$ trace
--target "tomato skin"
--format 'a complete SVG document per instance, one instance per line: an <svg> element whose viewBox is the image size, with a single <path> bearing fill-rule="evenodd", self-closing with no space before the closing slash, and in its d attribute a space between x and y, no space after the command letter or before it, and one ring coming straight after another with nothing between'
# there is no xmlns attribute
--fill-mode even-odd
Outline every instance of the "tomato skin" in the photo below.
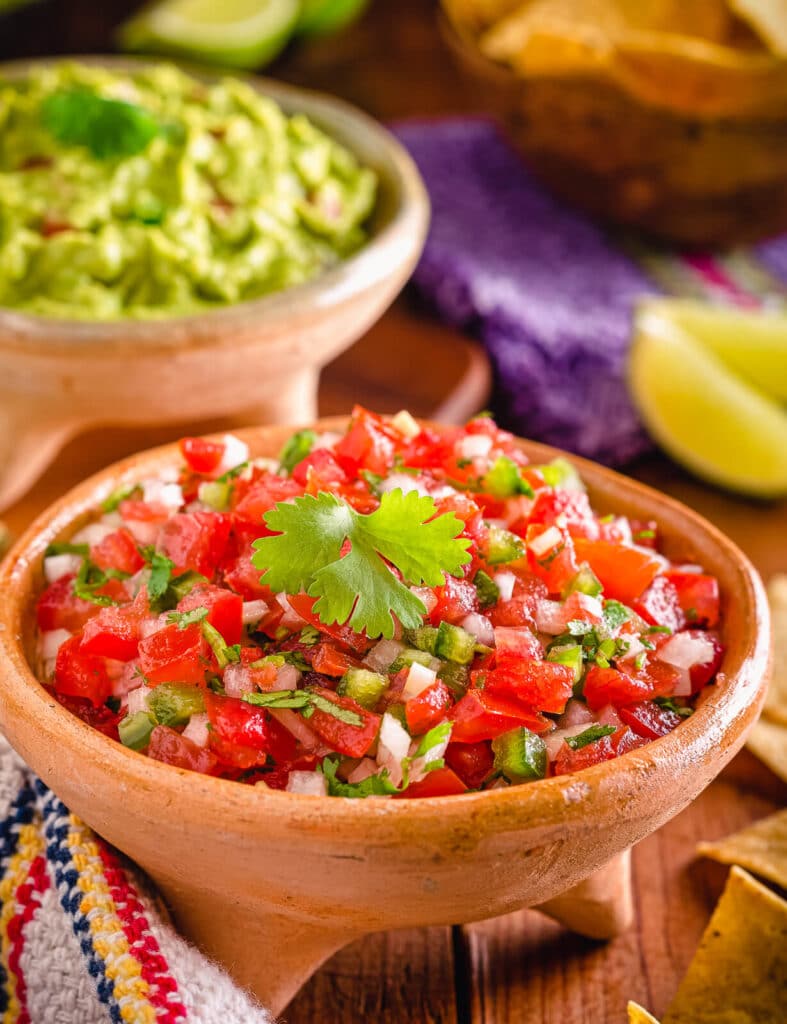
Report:
<svg viewBox="0 0 787 1024"><path fill-rule="evenodd" d="M269 717L263 708L256 707L237 698L217 695L208 689L205 693L205 704L210 723L213 728L209 735L209 745L212 752L222 761L244 770L266 761L269 741Z"/></svg>
<svg viewBox="0 0 787 1024"><path fill-rule="evenodd" d="M350 667L358 667L360 663L356 659L341 651L333 644L323 640L312 648L311 665L314 671L324 675L337 678L343 676Z"/></svg>
<svg viewBox="0 0 787 1024"><path fill-rule="evenodd" d="M158 725L152 731L146 756L173 766L209 775L217 774L218 762L216 756L208 749L202 748L170 727Z"/></svg>
<svg viewBox="0 0 787 1024"><path fill-rule="evenodd" d="M445 759L447 766L451 768L469 788L478 788L491 773L494 767L494 756L487 740L475 743L459 743L451 742L446 750Z"/></svg>
<svg viewBox="0 0 787 1024"><path fill-rule="evenodd" d="M648 740L653 740L666 735L679 725L682 719L679 715L650 701L646 701L619 708L618 712L621 720L636 734Z"/></svg>
<svg viewBox="0 0 787 1024"><path fill-rule="evenodd" d="M678 600L689 624L712 629L718 625L720 610L720 600L718 582L716 578L706 574L675 571L670 570L664 574L675 588L678 596Z"/></svg>
<svg viewBox="0 0 787 1024"><path fill-rule="evenodd" d="M242 635L243 600L240 596L217 586L197 586L179 602L177 608L178 612L187 612L201 607L208 608L207 622L218 630L227 644L231 646L239 643Z"/></svg>
<svg viewBox="0 0 787 1024"><path fill-rule="evenodd" d="M132 575L139 571L145 564L144 560L131 533L125 527L120 529L108 535L96 545L91 548L91 561L102 569L115 569Z"/></svg>
<svg viewBox="0 0 787 1024"><path fill-rule="evenodd" d="M486 675L486 689L493 693L513 697L534 709L554 713L562 713L573 692L574 672L570 666L552 662L529 660L507 657Z"/></svg>
<svg viewBox="0 0 787 1024"><path fill-rule="evenodd" d="M438 678L434 683L424 689L419 695L408 700L405 706L405 712L408 729L411 735L418 736L422 735L443 719L447 710L453 702L451 692L445 683Z"/></svg>
<svg viewBox="0 0 787 1024"><path fill-rule="evenodd" d="M75 574L68 574L57 579L42 592L37 603L37 621L39 629L43 632L59 629L64 629L74 633L79 631L87 621L95 615L99 606L91 602L85 601L75 596L73 589Z"/></svg>
<svg viewBox="0 0 787 1024"><path fill-rule="evenodd" d="M311 483L310 493L316 493L319 489L328 490L338 485L346 483L348 479L347 475L331 452L325 448L318 448L310 453L293 468L291 475L292 479L305 487Z"/></svg>
<svg viewBox="0 0 787 1024"><path fill-rule="evenodd" d="M554 525L561 516L565 524L570 536L596 540L599 534L599 527L591 508L586 492L561 489L542 488L536 492L533 506L528 519L529 524Z"/></svg>
<svg viewBox="0 0 787 1024"><path fill-rule="evenodd" d="M231 519L225 514L203 511L181 513L171 516L161 528L158 541L158 550L175 563L174 575L178 575L189 570L194 571L210 579L214 577L218 565L222 562L229 539L231 526Z"/></svg>
<svg viewBox="0 0 787 1024"><path fill-rule="evenodd" d="M350 626L336 624L328 625L324 624L312 610L317 599L304 594L298 595L288 595L287 599L292 609L308 623L312 625L322 633L330 637L342 648L352 653L362 655L369 649L371 643L364 633L356 633Z"/></svg>
<svg viewBox="0 0 787 1024"><path fill-rule="evenodd" d="M143 639L139 644L138 665L150 686L165 682L176 682L202 685L205 681L205 673L209 663L209 649L198 623L182 629L173 623Z"/></svg>
<svg viewBox="0 0 787 1024"><path fill-rule="evenodd" d="M618 600L625 604L630 605L648 588L662 569L662 564L658 559L632 547L613 543L605 540L589 541L578 538L575 543L576 555L580 562L587 562L603 586L605 598Z"/></svg>
<svg viewBox="0 0 787 1024"><path fill-rule="evenodd" d="M640 597L632 603L632 609L651 625L664 626L675 632L683 628L685 624L685 619L676 588L665 575L658 575Z"/></svg>
<svg viewBox="0 0 787 1024"><path fill-rule="evenodd" d="M205 475L213 473L219 467L227 446L222 442L216 442L197 437L185 437L179 443L180 451L189 468L198 474Z"/></svg>
<svg viewBox="0 0 787 1024"><path fill-rule="evenodd" d="M377 714L367 711L351 699L337 696L333 691L323 688L314 688L316 692L326 699L346 710L352 711L362 719L362 726L356 726L340 721L330 713L317 709L308 720L309 727L334 750L351 757L363 757L368 751L377 737L381 719Z"/></svg>
<svg viewBox="0 0 787 1024"><path fill-rule="evenodd" d="M353 410L348 431L334 447L334 452L336 459L346 473L356 478L362 468L376 474L386 475L392 468L396 451L395 436L393 431L383 422L382 418L357 405Z"/></svg>
<svg viewBox="0 0 787 1024"><path fill-rule="evenodd" d="M92 655L86 654L80 650L82 638L79 633L64 642L60 647L57 654L53 686L57 693L88 700L97 708L104 704L111 692L111 686L103 659Z"/></svg>
<svg viewBox="0 0 787 1024"><path fill-rule="evenodd" d="M448 713L448 718L454 723L451 736L453 742L474 744L482 740L489 740L520 726L524 726L536 732L543 732L546 726L545 720L537 713L525 708L506 696L489 693L485 690L470 689L466 694Z"/></svg>
<svg viewBox="0 0 787 1024"><path fill-rule="evenodd" d="M589 707L596 711L609 704L615 706L633 704L659 696L671 695L680 676L678 670L659 662L650 662L646 669L638 673L628 673L614 668L604 668L594 665L589 668L585 677L583 693Z"/></svg>
<svg viewBox="0 0 787 1024"><path fill-rule="evenodd" d="M135 604L120 607L114 606L104 607L85 624L80 650L85 654L127 662L136 657L141 637L141 617L145 612Z"/></svg>
<svg viewBox="0 0 787 1024"><path fill-rule="evenodd" d="M449 767L429 771L422 780L410 784L407 789L396 797L400 799L410 799L428 797L436 797L460 794L466 792L468 787Z"/></svg>
<svg viewBox="0 0 787 1024"><path fill-rule="evenodd" d="M442 619L452 624L457 624L468 614L479 610L477 591L475 585L465 579L459 579L446 574L444 585L433 590L438 601L430 615L431 624L437 626Z"/></svg>
<svg viewBox="0 0 787 1024"><path fill-rule="evenodd" d="M84 722L110 738L119 742L118 724L124 715L114 712L104 704L97 707L89 700L83 698L71 697L62 693L56 693L57 699L62 706Z"/></svg>

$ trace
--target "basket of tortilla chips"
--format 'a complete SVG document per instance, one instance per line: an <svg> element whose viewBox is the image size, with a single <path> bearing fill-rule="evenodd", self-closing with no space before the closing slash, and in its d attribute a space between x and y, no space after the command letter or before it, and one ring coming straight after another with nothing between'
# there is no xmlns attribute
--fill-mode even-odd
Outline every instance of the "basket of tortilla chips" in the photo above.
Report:
<svg viewBox="0 0 787 1024"><path fill-rule="evenodd" d="M485 88L490 106L500 114L533 170L559 194L592 213L644 229L672 241L700 245L751 241L787 230L787 0L479 0L442 0L448 39L471 75Z"/></svg>

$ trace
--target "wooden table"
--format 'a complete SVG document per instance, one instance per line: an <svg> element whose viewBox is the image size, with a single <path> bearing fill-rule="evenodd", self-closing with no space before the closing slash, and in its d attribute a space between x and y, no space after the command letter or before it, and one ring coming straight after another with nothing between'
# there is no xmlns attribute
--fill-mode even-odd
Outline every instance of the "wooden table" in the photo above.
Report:
<svg viewBox="0 0 787 1024"><path fill-rule="evenodd" d="M634 851L635 925L626 935L604 945L570 935L529 910L470 926L401 932L371 937L339 953L307 985L284 1015L289 1024L548 1024L624 1024L626 999L637 999L659 1015L664 1010L695 949L724 877L714 866L694 860L696 841L721 836L785 804L787 788L746 752L685 811ZM338 93L383 119L478 111L478 98L454 69L435 29L433 4L425 0L376 0L368 17L341 37L304 46L280 60L273 73L294 82ZM322 412L344 411L356 399L386 411L408 406L416 413L428 413L440 406L466 356L451 331L435 323L411 296L405 298L355 347L325 372L321 394ZM749 503L697 483L663 457L654 456L631 466L632 474L689 503L731 535L765 575L787 570L787 505ZM134 3L127 0L94 4L88 0L59 0L14 16L12 32L0 32L0 58L51 53L107 50L113 26ZM16 530L66 486L124 452L173 437L173 430L119 431L98 431L70 446L49 475L7 518ZM494 879L478 879L478 885L494 885Z"/></svg>

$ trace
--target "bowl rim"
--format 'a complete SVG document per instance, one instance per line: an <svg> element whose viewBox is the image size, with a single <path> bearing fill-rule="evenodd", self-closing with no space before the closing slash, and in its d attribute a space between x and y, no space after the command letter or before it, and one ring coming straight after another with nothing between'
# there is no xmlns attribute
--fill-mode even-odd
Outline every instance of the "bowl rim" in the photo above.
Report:
<svg viewBox="0 0 787 1024"><path fill-rule="evenodd" d="M384 256L395 249L400 238L410 236L423 242L428 225L430 205L426 188L413 158L391 131L366 112L344 100L324 92L296 86L267 77L217 70L184 61L127 56L70 54L56 57L0 62L0 79L19 77L33 69L60 64L81 63L123 72L168 63L204 82L215 82L226 76L236 78L290 110L308 107L308 116L330 122L336 115L360 127L371 144L380 154L380 163L387 165L386 176L395 185L395 207L389 220L354 254L307 281L256 298L177 316L99 320L42 316L8 307L0 307L0 347L34 344L43 348L109 345L120 342L150 346L167 345L167 335L178 336L185 332L216 345L252 320L265 320L266 326L292 319L293 306L315 307L324 311L374 287L389 274L392 260Z"/></svg>
<svg viewBox="0 0 787 1024"><path fill-rule="evenodd" d="M542 461L560 456L573 461L593 492L596 480L642 498L657 508L680 516L694 532L704 533L734 566L739 578L735 596L746 608L745 656L729 670L723 661L717 681L693 715L672 732L622 756L575 773L502 789L408 800L341 799L264 789L188 771L155 761L98 732L61 706L40 684L25 655L22 622L40 588L24 581L35 573L48 543L66 534L121 482L130 482L178 460L178 444L164 445L127 457L88 477L41 513L15 543L0 566L0 729L7 714L10 720L28 704L54 745L69 745L100 762L107 779L119 778L146 793L164 793L176 802L189 787L189 800L177 804L189 820L200 821L200 806L223 807L227 824L235 817L245 829L267 818L309 830L329 816L338 837L360 840L372 824L393 826L406 819L419 829L438 833L451 825L460 829L481 818L496 832L554 823L556 807L564 826L586 826L588 806L593 806L595 827L614 823L620 815L621 788L628 790L631 801L649 779L666 781L681 756L697 767L712 759L713 750L732 734L732 747L723 764L743 745L745 731L755 722L765 698L770 656L769 608L762 581L747 557L722 532L690 508L652 488L584 458L541 443L518 439L533 458ZM286 436L298 426L249 427L234 433L250 443L272 434ZM310 425L319 431L346 427L347 416L323 418Z"/></svg>

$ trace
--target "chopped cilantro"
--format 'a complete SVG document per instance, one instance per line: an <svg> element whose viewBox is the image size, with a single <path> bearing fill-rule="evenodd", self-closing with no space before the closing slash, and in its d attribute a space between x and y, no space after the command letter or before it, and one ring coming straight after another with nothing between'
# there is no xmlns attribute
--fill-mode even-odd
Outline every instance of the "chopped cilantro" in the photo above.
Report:
<svg viewBox="0 0 787 1024"><path fill-rule="evenodd" d="M131 497L132 494L139 489L139 484L128 484L120 487L111 492L101 504L101 509L103 513L108 514L117 510L121 503Z"/></svg>
<svg viewBox="0 0 787 1024"><path fill-rule="evenodd" d="M74 554L79 555L85 558L89 555L90 549L88 543L81 543L77 544L68 542L56 542L49 545L45 551L45 557L54 557L66 554Z"/></svg>
<svg viewBox="0 0 787 1024"><path fill-rule="evenodd" d="M475 585L480 608L487 608L496 604L500 596L499 588L495 581L483 570L478 570L473 581Z"/></svg>
<svg viewBox="0 0 787 1024"><path fill-rule="evenodd" d="M219 476L216 480L217 483L228 483L238 477L248 468L250 464L248 461L244 461Z"/></svg>
<svg viewBox="0 0 787 1024"><path fill-rule="evenodd" d="M637 532L633 535L633 540L650 539L655 538L656 534L655 530L651 529L644 529Z"/></svg>
<svg viewBox="0 0 787 1024"><path fill-rule="evenodd" d="M413 757L423 757L436 747L447 741L451 733L452 727L452 722L443 722L429 730L426 734L422 736L418 746Z"/></svg>
<svg viewBox="0 0 787 1024"><path fill-rule="evenodd" d="M127 579L129 574L113 569L103 570L85 558L73 582L73 594L80 599L101 606L112 606L120 603L107 595L97 593L110 579Z"/></svg>
<svg viewBox="0 0 787 1024"><path fill-rule="evenodd" d="M520 469L512 459L505 455L500 455L483 478L482 483L483 489L496 498L504 499L519 495L534 497L534 491L530 484L522 477Z"/></svg>
<svg viewBox="0 0 787 1024"><path fill-rule="evenodd" d="M240 661L240 644L228 646L220 632L203 617L201 621L202 634L210 646L216 658L220 669L224 669L229 663L236 663Z"/></svg>
<svg viewBox="0 0 787 1024"><path fill-rule="evenodd" d="M177 625L182 631L189 626L201 622L208 616L208 609L201 606L186 612L170 612L167 617L168 623Z"/></svg>
<svg viewBox="0 0 787 1024"><path fill-rule="evenodd" d="M137 105L123 100L104 97L81 87L57 92L46 98L41 107L41 118L44 128L61 143L66 145L85 146L97 159L114 159L134 155L143 151L163 127L152 113Z"/></svg>
<svg viewBox="0 0 787 1024"><path fill-rule="evenodd" d="M659 633L668 635L672 635L672 630L670 627L658 625L654 625L647 628L645 631L648 634L657 634Z"/></svg>
<svg viewBox="0 0 787 1024"><path fill-rule="evenodd" d="M320 638L320 633L318 629L311 624L307 624L301 631L299 638L299 640L303 645L312 646L318 642Z"/></svg>
<svg viewBox="0 0 787 1024"><path fill-rule="evenodd" d="M172 578L172 572L175 566L173 561L150 546L142 549L141 553L151 570L147 585L148 594L151 602L160 601L166 593Z"/></svg>
<svg viewBox="0 0 787 1024"><path fill-rule="evenodd" d="M578 735L566 737L564 742L573 750L578 750L604 737L612 734L616 731L614 726L597 724L590 727Z"/></svg>
<svg viewBox="0 0 787 1024"><path fill-rule="evenodd" d="M607 600L604 606L603 612L604 624L611 631L615 631L629 619L631 614L629 610L622 604L615 600Z"/></svg>
<svg viewBox="0 0 787 1024"><path fill-rule="evenodd" d="M383 769L379 774L373 774L358 783L347 783L337 779L336 772L340 761L325 757L320 768L326 779L329 795L353 798L362 798L372 796L391 795L399 791L389 780L387 770Z"/></svg>
<svg viewBox="0 0 787 1024"><path fill-rule="evenodd" d="M242 695L241 699L256 706L271 708L291 708L301 711L305 717L310 717L316 709L331 715L338 720L357 728L363 727L364 723L363 717L350 709L344 708L318 693L308 690L283 690L260 693L247 693Z"/></svg>
<svg viewBox="0 0 787 1024"><path fill-rule="evenodd" d="M366 631L367 636L393 638L396 617L406 629L420 625L427 608L406 584L437 586L445 584L445 575L455 573L470 560L468 539L459 537L464 524L452 513L437 515L433 498L397 489L383 495L378 510L366 515L356 512L347 502L327 492L299 497L291 503L279 503L264 515L265 524L276 534L256 539L253 565L264 572L262 579L273 591L296 594L304 590L317 599L313 609L323 624L346 623L357 632ZM392 563L401 573L405 582L398 581L387 564ZM351 549L342 556L343 545L349 540Z"/></svg>
<svg viewBox="0 0 787 1024"><path fill-rule="evenodd" d="M653 700L658 706L666 710L674 713L682 717L689 717L694 713L691 707L677 704L673 698L665 697L657 697Z"/></svg>
<svg viewBox="0 0 787 1024"><path fill-rule="evenodd" d="M294 433L286 443L279 456L280 470L289 475L297 464L310 454L318 435L312 430L306 429Z"/></svg>

